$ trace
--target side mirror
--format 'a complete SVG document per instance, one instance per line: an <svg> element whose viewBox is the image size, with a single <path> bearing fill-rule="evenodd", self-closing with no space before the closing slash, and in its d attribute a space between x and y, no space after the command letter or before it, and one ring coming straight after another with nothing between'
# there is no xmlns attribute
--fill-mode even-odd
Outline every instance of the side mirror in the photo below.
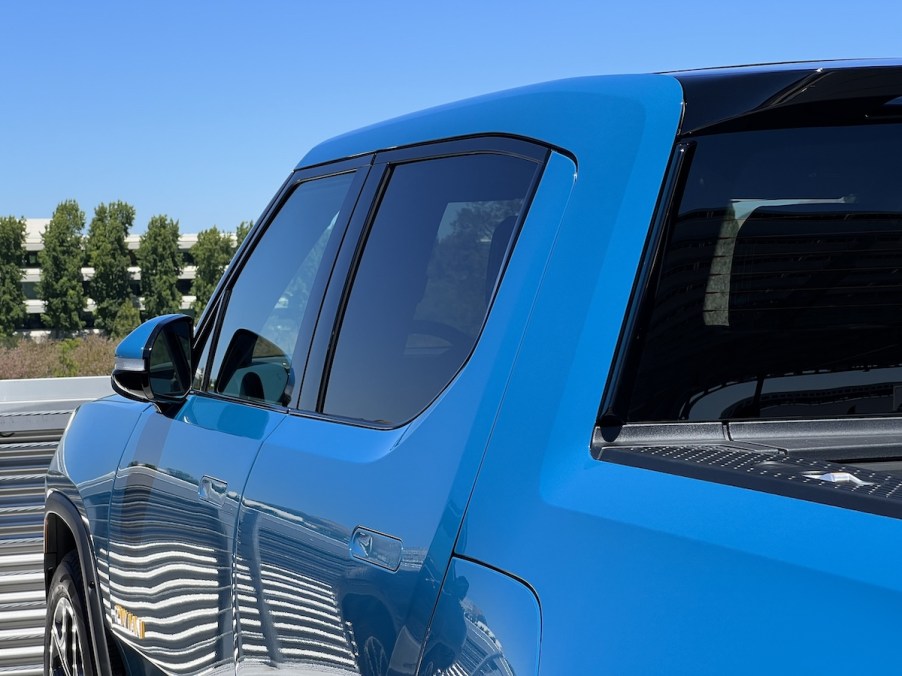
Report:
<svg viewBox="0 0 902 676"><path fill-rule="evenodd" d="M193 368L191 355L192 333L192 318L181 314L172 314L154 318L142 324L129 334L118 346L115 353L115 364L111 379L113 388L118 393L130 399L158 404L174 403L183 400L191 387Z"/></svg>

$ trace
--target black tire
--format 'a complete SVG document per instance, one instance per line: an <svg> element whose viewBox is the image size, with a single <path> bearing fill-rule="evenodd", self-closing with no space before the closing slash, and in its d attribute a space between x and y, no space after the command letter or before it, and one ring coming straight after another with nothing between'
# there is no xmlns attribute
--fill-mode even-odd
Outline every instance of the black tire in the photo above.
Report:
<svg viewBox="0 0 902 676"><path fill-rule="evenodd" d="M377 613L372 615L368 615L352 623L358 654L357 658L359 671L362 676L386 676L389 672L390 655L395 643L395 638L390 628L392 624L385 614Z"/></svg>
<svg viewBox="0 0 902 676"><path fill-rule="evenodd" d="M64 557L57 568L51 582L48 598L44 638L44 674L50 676L94 676L96 672L94 665L81 569L76 552L72 551Z"/></svg>
<svg viewBox="0 0 902 676"><path fill-rule="evenodd" d="M366 638L362 647L361 646L360 663L361 673L365 676L383 676L388 673L389 661L389 657L386 646L383 639L375 635L371 635Z"/></svg>

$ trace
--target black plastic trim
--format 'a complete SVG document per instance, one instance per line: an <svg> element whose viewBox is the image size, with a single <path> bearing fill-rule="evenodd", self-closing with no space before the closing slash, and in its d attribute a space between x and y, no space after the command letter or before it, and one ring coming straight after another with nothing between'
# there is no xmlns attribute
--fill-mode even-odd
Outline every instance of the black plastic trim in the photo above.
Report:
<svg viewBox="0 0 902 676"><path fill-rule="evenodd" d="M210 371L213 361L213 346L218 343L222 320L222 308L227 306L230 297L231 289L226 287L214 300L212 297L205 310L205 317L208 309L210 318L203 326L203 335L200 334L200 329L196 330L192 350L192 359L194 363L195 374L200 366L200 359L203 355L206 345L210 344L210 350L207 351L202 373L202 381L199 387L200 391L207 391L210 379ZM198 388L192 388L188 394L198 391Z"/></svg>
<svg viewBox="0 0 902 676"><path fill-rule="evenodd" d="M347 293L351 283L348 279L351 270L355 270L362 248L361 241L372 219L386 184L388 172L386 165L379 163L372 167L360 192L335 258L327 287L320 308L311 344L297 408L302 411L316 412L320 410L323 398L326 379L331 363L334 343L338 332L338 318L342 315Z"/></svg>
<svg viewBox="0 0 902 676"><path fill-rule="evenodd" d="M111 674L111 665L106 638L106 630L99 591L93 548L82 518L77 508L67 497L56 491L50 491L45 500L45 521L47 514L54 514L64 522L74 536L85 587L84 592L87 607L92 646L98 674ZM52 575L52 571L45 561L45 576ZM49 576L45 580L45 588L49 587Z"/></svg>
<svg viewBox="0 0 902 676"><path fill-rule="evenodd" d="M660 261L669 235L669 225L678 197L682 194L695 145L693 141L683 141L675 145L661 189L632 290L626 319L623 323L598 414L599 423L605 427L622 425L625 420L625 411L620 410L630 392L632 380L644 340L644 330L650 318L652 307L646 300L656 289Z"/></svg>
<svg viewBox="0 0 902 676"><path fill-rule="evenodd" d="M596 458L602 461L748 489L902 520L902 478L885 473L803 457L790 456L778 449L754 450L740 444L713 444L701 444L638 446L603 445L592 449ZM861 482L823 480L815 477L841 473L851 475Z"/></svg>
<svg viewBox="0 0 902 676"><path fill-rule="evenodd" d="M543 162L548 150L547 146L537 145L535 141L502 135L485 135L449 140L437 141L429 143L391 150L380 151L377 155L375 161L380 163L397 164L404 162L472 154L481 154L487 152L510 155L537 162Z"/></svg>
<svg viewBox="0 0 902 676"><path fill-rule="evenodd" d="M510 133L489 132L434 139L424 140L393 147L375 149L355 155L349 156L348 160L375 155L383 156L397 153L397 158L420 159L425 151L429 151L429 158L444 156L441 147L445 145L454 146L454 151L447 154L452 155L466 154L465 145L473 142L474 152L481 152L488 141L510 142L513 147L520 146L519 150L514 148L511 154L535 160L540 159L531 153L523 154L522 148L525 143L538 148L553 150L571 159L578 168L578 160L572 151L539 139ZM332 162L323 162L315 164L299 166L298 170L306 171L328 166ZM393 157L392 162L401 161ZM503 146L498 145L499 150Z"/></svg>
<svg viewBox="0 0 902 676"><path fill-rule="evenodd" d="M311 350L328 291L344 241L347 236L372 168L371 164L356 167L354 179L339 211L345 214L342 220L335 225L341 228L340 235L336 240L328 242L323 259L329 263L328 271L324 270L316 273L309 297L317 302L315 313L304 313L292 359L292 364L298 364L296 381L300 391L292 399L292 406L299 406L310 362ZM330 172L324 175L318 175L299 181L297 185L312 179L319 180L337 174ZM309 340L303 341L301 336L309 336ZM288 199L290 193L284 198Z"/></svg>
<svg viewBox="0 0 902 676"><path fill-rule="evenodd" d="M686 111L680 129L680 135L707 133L725 124L783 109L830 103L846 99L885 101L902 94L902 64L895 62L872 62L862 61L857 63L839 62L814 62L739 68L716 69L670 73L683 87Z"/></svg>
<svg viewBox="0 0 902 676"><path fill-rule="evenodd" d="M882 104L902 94L902 64L878 62L872 63L815 62L809 63L787 64L787 67L718 69L672 73L679 81L684 91L685 113L679 132L682 136L748 128L841 123L849 117L851 108L857 121L869 119L868 110L878 110Z"/></svg>

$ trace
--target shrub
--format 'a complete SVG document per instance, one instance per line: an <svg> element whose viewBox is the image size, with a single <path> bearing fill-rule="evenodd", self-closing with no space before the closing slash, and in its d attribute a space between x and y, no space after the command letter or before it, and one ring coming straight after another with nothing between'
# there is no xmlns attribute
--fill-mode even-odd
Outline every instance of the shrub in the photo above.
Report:
<svg viewBox="0 0 902 676"><path fill-rule="evenodd" d="M7 340L0 343L0 380L7 379L107 375L111 373L114 361L114 354L117 341L95 335L63 340L50 340L38 343L29 339Z"/></svg>

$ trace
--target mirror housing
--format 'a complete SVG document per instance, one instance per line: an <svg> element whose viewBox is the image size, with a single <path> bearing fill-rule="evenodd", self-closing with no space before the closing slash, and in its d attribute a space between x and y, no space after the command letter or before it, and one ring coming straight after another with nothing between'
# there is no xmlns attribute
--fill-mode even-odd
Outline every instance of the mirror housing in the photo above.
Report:
<svg viewBox="0 0 902 676"><path fill-rule="evenodd" d="M115 351L115 364L111 378L113 390L125 397L142 402L151 402L158 405L181 402L190 390L194 370L192 361L193 323L192 318L182 314L171 314L157 317L143 323L122 340Z"/></svg>

